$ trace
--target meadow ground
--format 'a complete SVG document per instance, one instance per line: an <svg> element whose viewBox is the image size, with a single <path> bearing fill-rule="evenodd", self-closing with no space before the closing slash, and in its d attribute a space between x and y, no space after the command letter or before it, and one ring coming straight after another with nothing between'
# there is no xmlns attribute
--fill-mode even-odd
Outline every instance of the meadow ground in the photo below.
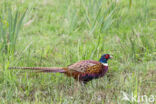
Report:
<svg viewBox="0 0 156 104"><path fill-rule="evenodd" d="M32 0L0 0L0 80L0 103L5 104L23 103L25 104L30 103L43 104L41 103L68 104L123 104L146 104L150 103L154 104L156 101L156 27L156 2L153 0ZM27 66L31 67L36 66L59 66L66 66L78 61L88 59L99 60L100 56L105 53L108 53L112 55L113 59L109 61L109 71L103 78L91 81L85 86L77 86L72 78L69 78L62 74L55 74L51 73L47 74L43 73L34 73L31 71L8 70L8 66ZM124 94L128 95L129 101L123 100ZM141 99L142 95L146 95L145 99ZM130 98L135 97L135 100Z"/></svg>

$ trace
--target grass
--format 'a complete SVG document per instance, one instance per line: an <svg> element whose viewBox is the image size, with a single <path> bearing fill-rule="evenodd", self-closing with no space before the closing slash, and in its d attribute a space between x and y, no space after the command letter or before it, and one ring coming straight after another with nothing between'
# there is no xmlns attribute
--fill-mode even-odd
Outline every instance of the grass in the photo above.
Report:
<svg viewBox="0 0 156 104"><path fill-rule="evenodd" d="M96 103L103 104L129 104L140 103L142 102L124 101L122 99L123 95L122 90L129 95L133 94L138 97L141 95L146 95L149 97L152 95L156 96L156 75L156 37L155 33L156 27L156 19L155 8L156 4L154 1L144 0L130 1L120 0L102 0L104 1L96 0L73 0L34 0L33 2L30 0L18 0L14 1L8 0L0 0L0 46L1 50L0 61L0 103L37 103L58 103L77 104L81 103L88 104L92 104ZM90 82L85 86L80 86L76 88L75 82L72 78L68 78L64 75L57 73L58 74L49 73L51 74L35 73L15 70L14 72L7 69L10 66L31 66L29 67L38 66L66 66L75 62L88 59L99 60L100 56L105 53L109 53L113 55L113 59L109 61L109 70L105 77Z"/></svg>

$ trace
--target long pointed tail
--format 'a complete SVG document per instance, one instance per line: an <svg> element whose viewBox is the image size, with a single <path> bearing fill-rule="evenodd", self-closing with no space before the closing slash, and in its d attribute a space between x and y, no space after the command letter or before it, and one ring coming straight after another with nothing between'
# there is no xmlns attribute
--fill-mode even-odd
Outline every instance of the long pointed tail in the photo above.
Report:
<svg viewBox="0 0 156 104"><path fill-rule="evenodd" d="M28 70L26 69L30 70L28 69L33 70L39 70L39 72L51 72L56 73L57 72L62 73L66 72L65 68L61 67L10 67L7 69L21 69Z"/></svg>

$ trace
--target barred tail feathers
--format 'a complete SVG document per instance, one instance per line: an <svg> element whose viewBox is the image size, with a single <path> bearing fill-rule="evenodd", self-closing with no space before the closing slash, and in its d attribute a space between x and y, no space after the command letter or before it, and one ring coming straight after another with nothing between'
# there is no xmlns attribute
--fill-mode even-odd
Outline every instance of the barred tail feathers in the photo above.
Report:
<svg viewBox="0 0 156 104"><path fill-rule="evenodd" d="M63 73L67 71L65 69L67 68L59 67L10 67L7 69L19 69L28 70L26 69L30 70L28 69L33 70L39 70L39 72L50 72L57 73L55 72Z"/></svg>

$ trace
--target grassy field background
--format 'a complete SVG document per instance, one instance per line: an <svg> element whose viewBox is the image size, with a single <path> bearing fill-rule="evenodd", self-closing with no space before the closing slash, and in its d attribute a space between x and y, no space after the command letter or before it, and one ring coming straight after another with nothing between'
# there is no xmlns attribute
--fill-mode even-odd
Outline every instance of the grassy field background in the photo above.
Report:
<svg viewBox="0 0 156 104"><path fill-rule="evenodd" d="M145 102L122 101L123 96L122 91L123 91L129 95L133 94L138 97L142 95L147 95L148 97L151 95L156 95L156 18L156 2L153 0L32 0L0 0L0 103L4 104L25 103L33 103L40 104L44 103L65 104L119 104L148 103ZM40 66L48 67L57 66L66 66L75 62L88 59L99 60L100 56L105 53L108 53L112 55L113 59L109 61L109 70L105 77L90 82L85 86L77 86L76 82L71 78L69 78L62 74L57 73L55 74L51 73L47 74L43 73L34 73L31 71L8 70L8 66L27 66L31 67Z"/></svg>

